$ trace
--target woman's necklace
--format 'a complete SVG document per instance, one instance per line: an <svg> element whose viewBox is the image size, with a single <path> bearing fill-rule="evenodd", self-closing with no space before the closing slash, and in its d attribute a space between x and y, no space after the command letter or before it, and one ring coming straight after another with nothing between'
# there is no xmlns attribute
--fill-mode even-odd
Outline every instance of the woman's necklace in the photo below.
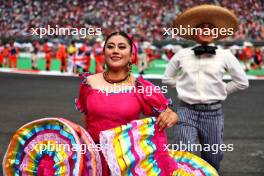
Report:
<svg viewBox="0 0 264 176"><path fill-rule="evenodd" d="M124 82L130 78L130 74L126 75L126 77L118 80L114 80L109 78L109 76L108 71L104 71L106 72L103 72L103 76L104 80L111 84L123 83Z"/></svg>

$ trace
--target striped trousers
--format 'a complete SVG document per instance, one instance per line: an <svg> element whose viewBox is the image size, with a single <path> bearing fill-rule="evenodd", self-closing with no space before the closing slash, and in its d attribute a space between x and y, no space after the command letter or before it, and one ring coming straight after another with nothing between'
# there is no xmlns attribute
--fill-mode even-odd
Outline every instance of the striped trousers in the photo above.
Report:
<svg viewBox="0 0 264 176"><path fill-rule="evenodd" d="M179 117L179 123L175 126L174 135L174 141L176 145L182 144L186 144L184 145L191 144L189 145L197 144L197 137L199 140L200 146L202 146L201 157L210 164L219 172L220 166L220 162L223 158L223 152L219 149L221 144L223 144L224 115L222 108L212 111L199 111L191 109L187 107L177 107L176 111ZM186 149L190 152L195 153L195 151L191 151L190 149ZM216 147L218 147L218 151L215 150Z"/></svg>

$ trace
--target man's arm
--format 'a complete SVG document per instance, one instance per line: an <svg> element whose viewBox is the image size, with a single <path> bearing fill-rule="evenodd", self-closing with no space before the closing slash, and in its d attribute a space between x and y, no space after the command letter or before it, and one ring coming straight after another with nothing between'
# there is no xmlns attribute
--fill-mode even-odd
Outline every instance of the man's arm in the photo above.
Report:
<svg viewBox="0 0 264 176"><path fill-rule="evenodd" d="M174 55L169 62L164 73L164 75L162 79L162 83L165 84L170 85L168 86L176 87L176 79L177 71L179 67L179 57L180 53L178 53Z"/></svg>
<svg viewBox="0 0 264 176"><path fill-rule="evenodd" d="M225 58L227 63L227 70L230 75L232 79L232 81L228 82L226 87L227 93L228 94L235 92L239 90L241 90L246 89L249 85L249 83L246 75L239 62L235 56L230 52L228 53L228 57Z"/></svg>

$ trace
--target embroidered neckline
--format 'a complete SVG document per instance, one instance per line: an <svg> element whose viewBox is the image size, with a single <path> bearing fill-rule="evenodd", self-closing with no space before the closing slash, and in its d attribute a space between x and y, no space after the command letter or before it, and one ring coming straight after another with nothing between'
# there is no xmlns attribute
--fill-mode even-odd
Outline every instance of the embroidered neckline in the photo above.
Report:
<svg viewBox="0 0 264 176"><path fill-rule="evenodd" d="M87 77L91 75L95 75L88 72L85 72L79 75L83 80L82 83L83 85L87 85L91 90L97 91L103 93L113 94L128 93L131 91L129 90L133 90L133 87L138 87L136 86L141 85L141 82L139 80L144 78L141 76L140 76L135 79L134 80L134 86L126 86L128 87L132 87L128 89L123 89L122 91L116 92L107 92L107 90L102 89L98 89L94 88L89 84L87 82Z"/></svg>

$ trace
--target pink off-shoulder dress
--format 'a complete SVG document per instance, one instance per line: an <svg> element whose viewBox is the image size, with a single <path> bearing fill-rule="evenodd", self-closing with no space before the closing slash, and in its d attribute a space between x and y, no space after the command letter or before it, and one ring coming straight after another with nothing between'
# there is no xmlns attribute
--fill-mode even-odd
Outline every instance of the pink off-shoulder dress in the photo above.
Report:
<svg viewBox="0 0 264 176"><path fill-rule="evenodd" d="M138 120L142 111L145 116L152 116L157 115L161 112L165 110L171 103L171 99L166 99L162 92L158 89L149 81L145 80L141 77L137 78L135 84L135 91L124 91L116 93L108 93L100 91L97 89L93 89L87 82L88 72L80 75L82 81L80 85L79 96L76 100L76 107L79 111L84 113L86 116L86 129L89 133L95 142L95 143L99 143L99 132L107 130L117 127L121 125L125 125L133 120ZM107 164L104 159L102 153L101 155L102 159L103 175L110 175ZM149 90L153 90L150 94Z"/></svg>
<svg viewBox="0 0 264 176"><path fill-rule="evenodd" d="M163 176L218 176L216 170L206 162L200 158L188 152L182 152L167 150L167 139L165 131L161 131L157 130L156 118L159 113L168 107L171 101L166 99L159 89L149 82L140 77L135 82L135 91L131 91L115 93L108 93L97 90L88 85L86 81L88 74L81 74L82 82L80 86L80 94L76 101L76 105L79 110L85 113L86 117L86 130L76 124L62 118L50 118L40 119L29 123L23 126L17 131L13 137L3 160L3 170L5 175L36 175L40 176L63 175L102 176L115 175L129 175L146 176L150 175ZM101 152L87 148L77 151L75 146L80 147L84 145L93 147L95 143L100 144ZM147 116L157 116L147 118L139 119L141 111ZM64 149L53 147L62 144L70 147ZM39 144L47 146L43 148ZM47 147L49 143L53 146Z"/></svg>

